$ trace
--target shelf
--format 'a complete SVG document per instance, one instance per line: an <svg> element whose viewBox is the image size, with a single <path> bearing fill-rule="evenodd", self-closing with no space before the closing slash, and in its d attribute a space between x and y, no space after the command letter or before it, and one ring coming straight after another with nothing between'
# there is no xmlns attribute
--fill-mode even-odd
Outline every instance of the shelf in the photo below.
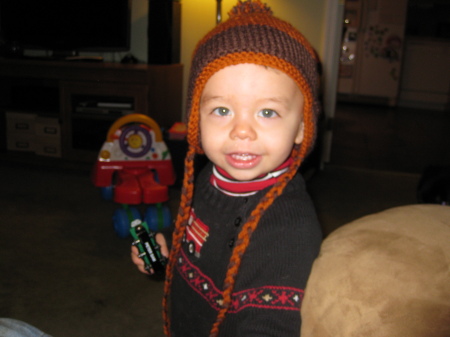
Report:
<svg viewBox="0 0 450 337"><path fill-rule="evenodd" d="M102 144L109 126L118 118L131 112L146 114L153 118L161 127L166 128L181 120L182 74L183 68L181 64L159 65L104 63L91 63L20 59L0 59L0 140L0 153L6 150L6 128L5 115L6 111L16 111L56 118L61 125L61 134L62 158L68 160L89 161L96 157L96 153ZM127 104L126 109L103 107L97 107L93 110L82 110L83 104L88 101Z"/></svg>

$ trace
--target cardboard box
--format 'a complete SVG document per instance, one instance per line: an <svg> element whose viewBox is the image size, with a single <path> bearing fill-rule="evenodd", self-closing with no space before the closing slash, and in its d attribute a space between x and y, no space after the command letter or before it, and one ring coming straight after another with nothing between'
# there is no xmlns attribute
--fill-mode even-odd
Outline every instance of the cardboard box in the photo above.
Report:
<svg viewBox="0 0 450 337"><path fill-rule="evenodd" d="M7 150L18 151L33 152L35 149L35 139L34 135L26 135L28 134L22 135L12 135L8 134L7 137Z"/></svg>
<svg viewBox="0 0 450 337"><path fill-rule="evenodd" d="M62 156L61 152L61 142L59 138L53 137L36 136L35 139L35 145L34 150L37 155L46 156L56 157L60 157Z"/></svg>
<svg viewBox="0 0 450 337"><path fill-rule="evenodd" d="M7 150L34 152L38 155L57 157L61 157L61 127L57 118L42 117L32 113L12 112L6 112L7 126Z"/></svg>
<svg viewBox="0 0 450 337"><path fill-rule="evenodd" d="M35 132L36 136L41 137L45 137L61 139L61 129L58 118L54 118L42 117L38 116L35 121Z"/></svg>
<svg viewBox="0 0 450 337"><path fill-rule="evenodd" d="M13 112L7 111L6 114L7 131L7 135L16 135L35 134L35 125L36 115L31 113L17 112Z"/></svg>

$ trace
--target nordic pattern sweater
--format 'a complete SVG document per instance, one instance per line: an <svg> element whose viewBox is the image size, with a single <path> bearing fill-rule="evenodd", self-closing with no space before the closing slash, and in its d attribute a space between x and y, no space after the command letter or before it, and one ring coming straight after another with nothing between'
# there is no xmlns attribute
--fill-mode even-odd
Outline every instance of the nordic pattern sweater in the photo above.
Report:
<svg viewBox="0 0 450 337"><path fill-rule="evenodd" d="M245 253L237 276L232 298L232 304L220 328L220 336L232 337L299 336L301 323L300 309L305 287L313 262L319 251L322 235L313 205L306 191L305 184L301 175L297 174L262 217ZM224 279L234 243L241 228L268 188L248 197L240 197L228 196L211 185L209 181L212 165L207 165L196 180L192 216L175 268L170 298L171 333L173 337L207 337L219 310Z"/></svg>

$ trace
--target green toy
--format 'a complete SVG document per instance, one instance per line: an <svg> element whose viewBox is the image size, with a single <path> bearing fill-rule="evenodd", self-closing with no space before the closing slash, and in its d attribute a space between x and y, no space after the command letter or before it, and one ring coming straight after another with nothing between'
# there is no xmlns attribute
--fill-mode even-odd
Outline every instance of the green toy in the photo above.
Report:
<svg viewBox="0 0 450 337"><path fill-rule="evenodd" d="M165 272L166 258L160 253L160 247L157 243L155 238L155 234L149 230L147 223L137 219L131 222L130 232L134 240L133 245L137 246L139 251L139 257L144 260L145 265L145 269L151 273L155 273L157 274Z"/></svg>

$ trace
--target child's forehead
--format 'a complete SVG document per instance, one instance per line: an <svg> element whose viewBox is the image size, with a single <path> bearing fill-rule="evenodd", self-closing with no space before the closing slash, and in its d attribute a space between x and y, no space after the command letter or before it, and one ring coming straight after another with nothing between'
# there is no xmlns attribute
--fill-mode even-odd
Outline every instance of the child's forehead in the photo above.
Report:
<svg viewBox="0 0 450 337"><path fill-rule="evenodd" d="M303 95L301 88L295 80L288 74L276 68L261 64L251 63L238 63L240 64L229 65L218 70L214 73L204 82L204 86L201 90L204 97L205 93L205 89L213 87L217 88L218 84L223 84L225 80L230 82L230 86L224 88L231 89L237 88L242 81L248 81L252 79L256 89L261 84L271 86L277 89L276 84L280 81L286 82L298 89L299 92Z"/></svg>
<svg viewBox="0 0 450 337"><path fill-rule="evenodd" d="M230 69L245 68L256 68L263 69L268 71L272 71L276 73L282 73L287 74L280 70L273 67L262 64L253 63L249 62L243 62L245 63L241 63L228 65L222 68L217 71L218 72Z"/></svg>

